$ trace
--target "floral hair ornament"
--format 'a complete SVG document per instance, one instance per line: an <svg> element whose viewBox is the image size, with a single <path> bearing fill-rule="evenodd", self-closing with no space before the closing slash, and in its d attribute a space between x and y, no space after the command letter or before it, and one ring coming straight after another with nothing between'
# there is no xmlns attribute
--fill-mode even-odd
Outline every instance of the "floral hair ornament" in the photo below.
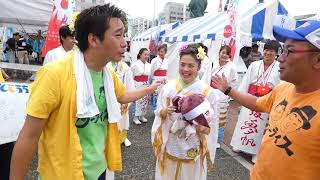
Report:
<svg viewBox="0 0 320 180"><path fill-rule="evenodd" d="M184 50L188 48L188 46L189 45L186 44L182 45L179 49L179 53L180 53Z"/></svg>
<svg viewBox="0 0 320 180"><path fill-rule="evenodd" d="M200 47L196 50L198 51L197 58L202 61L204 59L206 55L204 48Z"/></svg>

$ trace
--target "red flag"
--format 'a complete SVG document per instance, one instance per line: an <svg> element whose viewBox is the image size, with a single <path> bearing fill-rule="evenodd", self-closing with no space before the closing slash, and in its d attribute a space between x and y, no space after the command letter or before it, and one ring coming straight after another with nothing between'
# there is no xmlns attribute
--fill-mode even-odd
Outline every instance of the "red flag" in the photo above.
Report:
<svg viewBox="0 0 320 180"><path fill-rule="evenodd" d="M54 3L53 14L52 12L51 18L49 22L48 29L45 40L44 45L42 52L42 57L45 57L46 53L52 49L53 49L59 46L60 44L59 34L58 33L61 26L69 24L72 22L72 13L74 9L75 5L75 1L73 0L55 0Z"/></svg>
<svg viewBox="0 0 320 180"><path fill-rule="evenodd" d="M219 0L219 5L218 12L221 12L222 10L222 0Z"/></svg>

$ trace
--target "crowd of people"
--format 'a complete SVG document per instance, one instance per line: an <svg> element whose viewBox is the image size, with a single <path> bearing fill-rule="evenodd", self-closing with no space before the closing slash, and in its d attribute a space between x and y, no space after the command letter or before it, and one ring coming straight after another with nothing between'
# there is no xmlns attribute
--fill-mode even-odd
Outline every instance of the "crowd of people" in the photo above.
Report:
<svg viewBox="0 0 320 180"><path fill-rule="evenodd" d="M311 21L294 30L288 30L275 26L273 30L276 40L265 41L262 54L258 50L259 46L255 44L248 50L242 49L242 58L248 57L248 71L240 83L238 77L237 68L231 59L231 48L225 44L220 47L218 59L209 59L207 47L201 43L185 44L179 50L179 62L178 79L168 81L167 74L169 61L166 57L167 45L163 44L158 47L158 56L148 62L149 50L142 47L137 55L137 60L131 64L125 58L127 44L123 37L125 29L123 23L126 13L113 5L108 4L101 6L96 6L82 11L77 17L73 31L67 26L62 26L59 31L61 46L48 52L44 60L45 64L38 72L32 86L26 109L25 123L14 146L11 162L10 180L22 180L35 153L38 149L38 170L40 179L73 179L100 180L113 178L114 172L123 170L120 144L131 145L128 135L129 131L129 106L134 105L133 124L138 125L149 122L145 116L150 108L156 115L152 123L151 138L152 146L156 159L155 179L206 180L207 171L213 168L216 151L221 145L228 116L228 109L231 98L242 105L231 143L234 151L252 154L252 161L255 165L251 171L250 179L255 180L280 179L318 179L320 166L316 161L320 160L319 127L319 112L320 82L319 78L320 72L320 21ZM10 165L10 156L5 160ZM4 74L0 81L8 77ZM19 42L17 38L8 42L15 41Z"/></svg>
<svg viewBox="0 0 320 180"><path fill-rule="evenodd" d="M32 59L39 64L42 62L41 52L44 44L44 38L43 38L41 30L40 29L36 35L25 34L24 36L22 35L18 32L13 33L13 37L9 38L5 43L5 47L3 51L3 61L8 61L6 62L12 63L29 64L30 60L31 59Z"/></svg>

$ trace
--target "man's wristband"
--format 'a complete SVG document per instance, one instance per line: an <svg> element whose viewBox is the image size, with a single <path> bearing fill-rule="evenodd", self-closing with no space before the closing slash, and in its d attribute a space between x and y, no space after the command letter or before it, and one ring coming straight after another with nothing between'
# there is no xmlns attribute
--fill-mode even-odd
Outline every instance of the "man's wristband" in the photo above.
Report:
<svg viewBox="0 0 320 180"><path fill-rule="evenodd" d="M225 95L228 95L232 89L233 88L229 86L224 92Z"/></svg>

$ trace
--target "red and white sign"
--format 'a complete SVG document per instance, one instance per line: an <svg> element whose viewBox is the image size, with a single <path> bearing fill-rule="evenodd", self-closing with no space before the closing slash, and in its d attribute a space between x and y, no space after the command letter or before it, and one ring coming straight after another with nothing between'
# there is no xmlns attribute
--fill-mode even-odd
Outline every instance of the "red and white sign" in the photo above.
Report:
<svg viewBox="0 0 320 180"><path fill-rule="evenodd" d="M228 6L227 15L228 13L227 20L227 24L224 29L223 38L223 42L222 40L223 45L227 45L230 46L231 50L231 60L234 60L234 56L236 51L237 46L236 45L237 41L238 17L238 10L239 0L230 0L230 2Z"/></svg>
<svg viewBox="0 0 320 180"><path fill-rule="evenodd" d="M231 37L232 33L232 26L231 25L227 25L226 27L225 25L224 32L224 38L228 38Z"/></svg>
<svg viewBox="0 0 320 180"><path fill-rule="evenodd" d="M75 0L54 0L54 6L50 21L49 20L48 30L44 44L44 46L42 52L42 57L45 57L46 53L52 49L56 48L56 47L60 46L60 42L59 35L58 33L61 26L71 24L72 20L72 13L74 12L75 8Z"/></svg>

